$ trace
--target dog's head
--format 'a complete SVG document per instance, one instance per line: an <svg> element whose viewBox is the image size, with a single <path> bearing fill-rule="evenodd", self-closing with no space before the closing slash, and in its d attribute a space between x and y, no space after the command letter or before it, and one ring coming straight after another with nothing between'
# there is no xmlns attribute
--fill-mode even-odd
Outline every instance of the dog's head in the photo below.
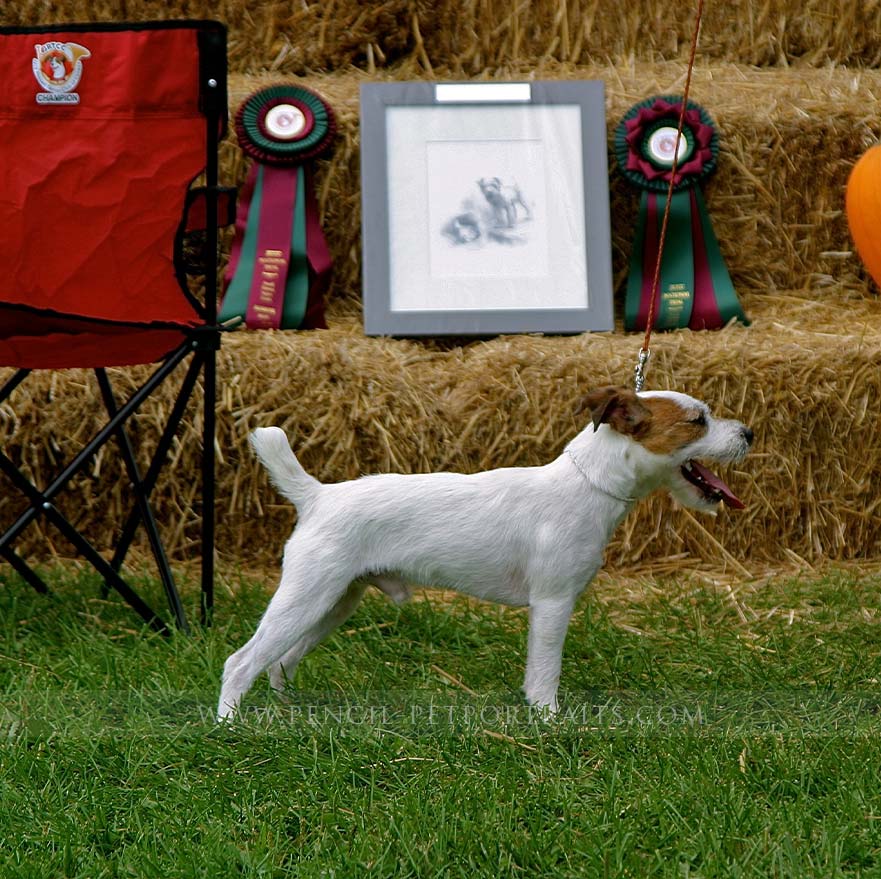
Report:
<svg viewBox="0 0 881 879"><path fill-rule="evenodd" d="M502 186L500 178L496 177L492 178L480 178L478 181L478 185L484 195L497 194L501 192L501 186Z"/></svg>
<svg viewBox="0 0 881 879"><path fill-rule="evenodd" d="M737 509L744 506L727 485L700 461L705 460L721 463L737 462L746 455L753 441L753 431L739 421L714 417L705 403L682 393L663 391L637 393L624 387L604 387L591 392L583 400L579 408L590 410L594 433L606 429L629 441L625 454L634 469L637 481L634 487L641 495L657 488L666 488L683 505L702 510L715 510L720 502Z"/></svg>

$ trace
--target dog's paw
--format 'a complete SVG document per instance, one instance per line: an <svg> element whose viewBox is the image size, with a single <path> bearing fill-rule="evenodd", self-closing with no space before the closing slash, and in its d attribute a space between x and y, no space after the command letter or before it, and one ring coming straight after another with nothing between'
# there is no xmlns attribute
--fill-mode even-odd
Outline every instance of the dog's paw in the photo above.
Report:
<svg viewBox="0 0 881 879"><path fill-rule="evenodd" d="M526 690L525 694L527 702L531 709L531 713L536 717L544 721L549 721L554 719L559 712L559 706L557 701L556 694L550 694Z"/></svg>
<svg viewBox="0 0 881 879"><path fill-rule="evenodd" d="M544 723L549 723L553 722L557 719L559 712L559 707L555 704L537 705L531 705L531 715L536 719Z"/></svg>
<svg viewBox="0 0 881 879"><path fill-rule="evenodd" d="M231 725L237 718L237 706L225 704L222 704L218 709L215 718L216 723L219 724Z"/></svg>
<svg viewBox="0 0 881 879"><path fill-rule="evenodd" d="M290 701L290 695L289 691L292 686L291 678L287 675L283 666L279 664L271 667L268 671L269 682L274 696L284 702Z"/></svg>

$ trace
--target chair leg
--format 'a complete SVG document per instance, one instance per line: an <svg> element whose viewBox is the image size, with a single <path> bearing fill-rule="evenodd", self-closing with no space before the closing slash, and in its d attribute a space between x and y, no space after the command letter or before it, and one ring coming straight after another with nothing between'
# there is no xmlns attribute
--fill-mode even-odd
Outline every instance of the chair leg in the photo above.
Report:
<svg viewBox="0 0 881 879"><path fill-rule="evenodd" d="M147 495L152 494L190 399L201 369L201 363L198 357L194 357L191 361L172 410L168 417L165 429L161 435L148 470L142 481L144 490ZM116 571L120 570L133 540L141 520L139 508L136 504L132 509L122 529L111 564Z"/></svg>
<svg viewBox="0 0 881 879"><path fill-rule="evenodd" d="M15 389L29 374L31 370L25 369L18 369L10 378L0 390L0 402L5 401Z"/></svg>
<svg viewBox="0 0 881 879"><path fill-rule="evenodd" d="M205 333L195 345L190 343L177 349L123 405L118 407L105 370L95 370L110 420L42 491L29 482L7 456L0 452L0 471L5 472L30 500L30 505L0 537L0 553L27 582L40 592L48 592L48 587L10 547L30 523L40 515L49 519L112 587L158 632L169 633L166 624L126 582L119 572L138 525L144 522L170 607L180 628L188 632L185 615L148 500L200 372L204 371L204 427L202 461L202 520L201 621L209 626L213 618L215 562L215 510L216 351L219 346L219 328L212 333ZM112 436L116 438L135 494L135 504L125 524L113 560L108 563L98 552L54 506L52 500ZM142 478L123 423L179 364L192 351L194 356L147 473ZM0 391L0 401L8 397L27 375L29 370L19 370Z"/></svg>
<svg viewBox="0 0 881 879"><path fill-rule="evenodd" d="M6 473L30 501L29 507L0 535L0 552L33 587L43 592L38 582L45 588L39 577L11 550L11 546L29 524L41 515L50 519L77 549L104 578L154 630L167 633L169 629L159 616L125 581L119 574L54 506L51 501L117 431L119 427L162 383L192 350L190 343L180 346L117 411L104 426L42 491L31 484L5 454L0 450L0 471ZM4 399L28 374L28 370L19 370L0 391L0 400Z"/></svg>
<svg viewBox="0 0 881 879"><path fill-rule="evenodd" d="M203 358L204 370L202 484L202 539L201 619L203 625L210 626L213 620L214 598L215 554L215 480L216 394L216 351L213 347L200 353Z"/></svg>
<svg viewBox="0 0 881 879"><path fill-rule="evenodd" d="M12 463L6 456L0 453L0 467L14 483L20 491L28 497L32 510L46 517L93 567L102 576L109 581L111 585L145 621L156 631L163 634L169 634L168 627L161 618L126 582L52 503L48 495L35 487ZM0 546L6 547L10 541L0 540Z"/></svg>
<svg viewBox="0 0 881 879"><path fill-rule="evenodd" d="M39 593L47 595L52 593L46 584L9 545L11 541L0 538L0 554L21 577ZM0 389L0 403L6 400L29 374L31 370L25 369L18 369Z"/></svg>
<svg viewBox="0 0 881 879"><path fill-rule="evenodd" d="M51 595L52 592L42 578L33 571L30 567L11 547L5 546L0 546L0 556L6 559L12 568L33 588L39 593L45 595Z"/></svg>
<svg viewBox="0 0 881 879"><path fill-rule="evenodd" d="M141 482L147 495L153 491L159 474L200 373L204 371L204 397L202 469L202 511L201 542L202 546L200 611L202 625L210 626L213 618L215 563L216 525L215 505L216 497L214 476L215 472L216 402L216 342L199 342L164 431L157 446L151 465ZM134 506L124 526L111 564L117 571L121 567L141 520L140 509Z"/></svg>
<svg viewBox="0 0 881 879"><path fill-rule="evenodd" d="M182 346L147 380L119 410L116 416L110 420L41 493L48 502L71 480L107 441L114 433L119 424L128 418L141 404L164 380L188 353L188 348ZM11 544L30 522L41 514L41 509L30 506L9 528L0 538L0 546ZM12 471L17 473L17 469L6 459ZM0 451L0 463L4 457Z"/></svg>
<svg viewBox="0 0 881 879"><path fill-rule="evenodd" d="M144 525L169 607L175 618L178 627L185 633L189 632L185 613L149 501L149 493L146 489L137 464L134 453L123 423L119 423L116 433L116 437L135 498L136 506ZM109 418L113 418L118 410L115 398L105 369L99 367L95 372Z"/></svg>

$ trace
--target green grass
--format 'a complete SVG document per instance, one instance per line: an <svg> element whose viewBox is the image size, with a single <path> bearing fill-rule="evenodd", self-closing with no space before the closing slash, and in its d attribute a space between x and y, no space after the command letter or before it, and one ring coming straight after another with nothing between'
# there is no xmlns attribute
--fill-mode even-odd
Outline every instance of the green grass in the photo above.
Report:
<svg viewBox="0 0 881 879"><path fill-rule="evenodd" d="M210 723L223 659L250 635L266 602L263 585L245 582L220 600L214 629L168 640L141 630L120 602L99 600L93 579L53 572L58 599L45 599L0 571L0 877L151 877L732 876L881 876L881 686L881 581L843 574L740 589L739 594L673 582L615 597L613 584L583 598L566 644L560 721L546 724L526 711L519 698L526 633L524 613L461 601L445 604L420 598L401 608L371 597L345 626L301 665L291 703L281 704L261 680L249 697L242 723L228 729Z"/></svg>

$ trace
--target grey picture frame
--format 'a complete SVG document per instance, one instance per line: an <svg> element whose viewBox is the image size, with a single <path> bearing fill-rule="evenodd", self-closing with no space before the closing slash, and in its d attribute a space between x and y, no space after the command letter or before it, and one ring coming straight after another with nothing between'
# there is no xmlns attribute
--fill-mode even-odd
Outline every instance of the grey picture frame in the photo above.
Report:
<svg viewBox="0 0 881 879"><path fill-rule="evenodd" d="M397 336L532 333L569 334L614 329L604 86L599 80L510 83L364 83L360 91L364 333ZM448 240L442 242L432 206L454 197L455 179L461 178L463 188L477 183L482 191L461 201L472 209L454 216L443 229ZM470 180L484 167L494 167L491 160L540 191L542 197L520 207L509 194L519 195L521 183L505 184L503 175ZM481 238L482 217L495 216L482 241L467 240L463 232ZM492 211L498 209L490 196L502 201L511 231ZM504 199L492 191L497 185L504 187Z"/></svg>

